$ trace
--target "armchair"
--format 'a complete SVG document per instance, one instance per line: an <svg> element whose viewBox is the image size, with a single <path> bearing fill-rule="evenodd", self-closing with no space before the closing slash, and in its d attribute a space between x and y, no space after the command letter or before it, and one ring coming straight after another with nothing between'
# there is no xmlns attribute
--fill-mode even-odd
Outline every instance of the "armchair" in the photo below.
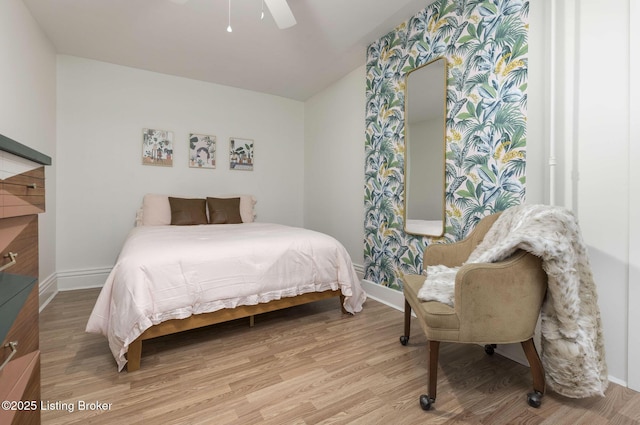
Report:
<svg viewBox="0 0 640 425"><path fill-rule="evenodd" d="M463 264L499 216L499 213L484 217L465 240L451 244L434 244L427 247L424 253L424 267L441 264L450 267L462 266L456 274L455 285L454 307L435 301L423 301L418 298L418 292L426 280L424 275L406 275L403 280L405 301L404 334L400 338L401 345L407 345L410 335L412 309L428 339L428 394L420 396L421 408L429 411L436 398L439 345L441 341L450 342L484 344L487 354L492 354L496 344L521 343L530 366L533 380L533 392L529 393L527 399L530 406L539 407L545 390L544 371L533 341L534 332L547 287L547 276L542 268L540 258L519 249L507 259L494 263L477 263Z"/></svg>

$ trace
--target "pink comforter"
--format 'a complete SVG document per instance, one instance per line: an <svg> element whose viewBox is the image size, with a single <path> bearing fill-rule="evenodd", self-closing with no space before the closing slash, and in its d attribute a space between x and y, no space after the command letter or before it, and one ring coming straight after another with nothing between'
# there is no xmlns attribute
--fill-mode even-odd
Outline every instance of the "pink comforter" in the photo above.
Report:
<svg viewBox="0 0 640 425"><path fill-rule="evenodd" d="M352 314L361 311L366 295L362 289L346 249L335 239L327 235L306 229L266 223L189 226L144 226L133 229L127 238L119 257L102 290L87 324L86 332L105 334L120 371L126 363L125 354L130 343L149 327L170 319L178 319L240 305L251 305L310 292L340 289L345 297L344 308Z"/></svg>

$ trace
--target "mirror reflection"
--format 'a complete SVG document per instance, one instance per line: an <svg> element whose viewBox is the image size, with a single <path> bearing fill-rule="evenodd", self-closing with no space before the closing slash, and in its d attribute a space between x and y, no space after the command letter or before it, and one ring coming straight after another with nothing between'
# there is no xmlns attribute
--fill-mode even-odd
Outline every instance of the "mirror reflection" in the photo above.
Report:
<svg viewBox="0 0 640 425"><path fill-rule="evenodd" d="M440 58L426 64L410 72L406 77L405 108L405 232L413 234L431 236L442 236L444 232L445 146L446 79L447 75L446 59Z"/></svg>

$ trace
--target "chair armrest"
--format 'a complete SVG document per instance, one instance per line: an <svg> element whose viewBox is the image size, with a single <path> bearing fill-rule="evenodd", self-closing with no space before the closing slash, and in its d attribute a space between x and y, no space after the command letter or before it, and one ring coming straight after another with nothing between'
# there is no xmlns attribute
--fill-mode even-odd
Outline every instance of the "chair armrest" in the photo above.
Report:
<svg viewBox="0 0 640 425"><path fill-rule="evenodd" d="M464 239L458 242L449 244L435 244L426 246L423 257L423 264L425 268L430 265L436 265L441 264L450 267L454 267L461 266L468 258L471 253L482 240L491 227L502 213L495 213L485 217L479 221L473 231Z"/></svg>
<svg viewBox="0 0 640 425"><path fill-rule="evenodd" d="M484 343L508 343L525 341L533 335L547 287L547 276L543 269L539 258L524 251L517 251L514 255L502 261L494 263L477 263L464 265L456 274L454 307L460 321L460 341Z"/></svg>
<svg viewBox="0 0 640 425"><path fill-rule="evenodd" d="M425 248L423 261L424 261L425 270L427 266L436 265L444 265L448 267L457 267L462 265L468 258L472 250L472 245L470 239L466 239L458 242L446 244L431 244Z"/></svg>

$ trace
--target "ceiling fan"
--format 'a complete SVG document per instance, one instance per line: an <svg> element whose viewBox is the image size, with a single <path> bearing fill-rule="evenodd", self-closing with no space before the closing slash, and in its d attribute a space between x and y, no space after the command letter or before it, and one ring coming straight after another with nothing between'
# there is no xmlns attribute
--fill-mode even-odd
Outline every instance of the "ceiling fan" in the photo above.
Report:
<svg viewBox="0 0 640 425"><path fill-rule="evenodd" d="M295 18L286 0L262 0L266 4L275 22L279 29L285 29L290 27L296 24ZM188 0L169 0L172 2L178 4L185 4Z"/></svg>

